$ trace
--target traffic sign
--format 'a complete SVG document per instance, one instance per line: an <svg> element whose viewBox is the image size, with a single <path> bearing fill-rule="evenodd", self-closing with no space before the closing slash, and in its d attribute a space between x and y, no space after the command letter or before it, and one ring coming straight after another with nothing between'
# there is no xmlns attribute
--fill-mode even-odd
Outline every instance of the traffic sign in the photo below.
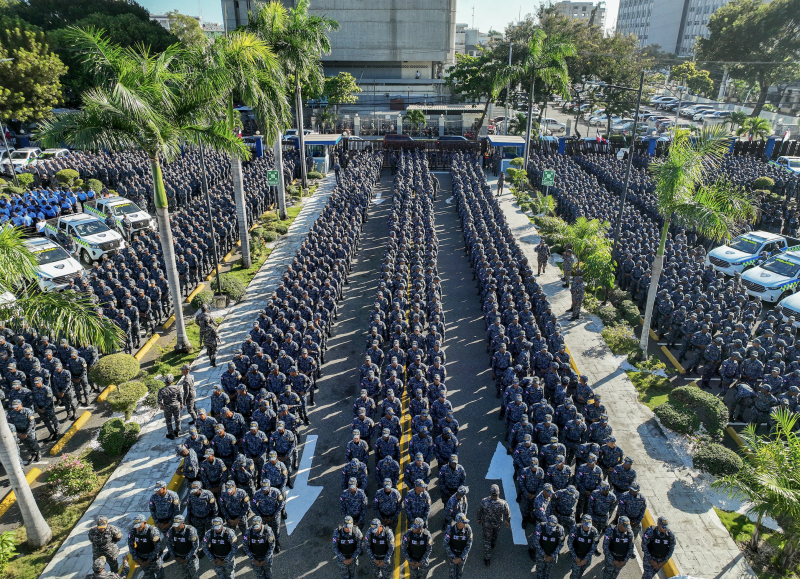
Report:
<svg viewBox="0 0 800 579"><path fill-rule="evenodd" d="M544 170L542 174L542 186L553 186L555 179L555 170Z"/></svg>
<svg viewBox="0 0 800 579"><path fill-rule="evenodd" d="M279 186L279 171L275 170L267 170L267 176L268 186Z"/></svg>

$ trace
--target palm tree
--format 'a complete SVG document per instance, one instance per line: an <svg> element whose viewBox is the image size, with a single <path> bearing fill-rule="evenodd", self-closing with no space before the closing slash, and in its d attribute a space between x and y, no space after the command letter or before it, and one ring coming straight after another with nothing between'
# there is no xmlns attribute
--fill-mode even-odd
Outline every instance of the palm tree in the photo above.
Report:
<svg viewBox="0 0 800 579"><path fill-rule="evenodd" d="M192 68L197 71L199 83L212 82L212 86L218 87L216 93L227 111L228 130L233 134L239 122L238 113L234 109L234 97L248 105L255 112L262 133L269 143L275 139L280 127L288 123L290 112L286 96L283 72L271 48L253 33L245 31L237 31L225 36L217 38L209 50L197 52L194 56L200 60L199 66ZM247 208L243 181L242 158L231 155L231 169L238 225L240 234L243 266L248 269L252 265L247 218Z"/></svg>
<svg viewBox="0 0 800 579"><path fill-rule="evenodd" d="M426 117L422 110L418 109L413 109L408 111L405 116L406 120L411 124L412 128L416 128L418 132L427 122Z"/></svg>
<svg viewBox="0 0 800 579"><path fill-rule="evenodd" d="M8 320L17 317L23 320L35 320L38 329L54 336L69 336L73 342L96 344L102 352L113 352L121 342L122 336L121 330L108 318L98 316L93 303L84 296L70 292L56 293L42 293L36 283L36 257L24 246L21 229L4 227L0 232L0 293L10 291L17 297L14 302L0 304L0 319ZM30 546L36 548L46 545L52 538L52 532L38 508L19 461L16 438L10 431L5 413L0 409L0 461L8 474L12 489L17 497Z"/></svg>
<svg viewBox="0 0 800 579"><path fill-rule="evenodd" d="M657 208L664 221L657 254L652 266L652 273L639 349L646 357L650 325L663 264L666 239L672 222L693 223L700 234L713 239L719 239L734 235L741 223L754 217L756 212L752 199L746 191L721 180L709 184L705 183L706 176L717 173L729 146L730 140L724 127L718 125L704 128L693 143L688 137L671 142L668 155L651 164L651 172L656 184Z"/></svg>
<svg viewBox="0 0 800 579"><path fill-rule="evenodd" d="M84 93L80 112L61 116L40 123L38 138L45 147L56 147L66 143L78 149L104 149L111 150L140 149L148 155L153 180L154 202L169 289L175 310L177 341L176 350L189 351L193 348L187 336L181 308L182 298L176 267L175 251L169 218L168 205L161 168L162 162L170 162L180 154L182 143L196 144L200 138L214 148L245 159L249 152L243 142L232 134L225 122L202 122L211 115L213 101L208 92L214 86L184 82L193 78L185 71L192 61L178 43L155 56L146 48L123 48L109 41L103 33L93 29L72 29L69 36L72 43L102 81L101 85Z"/></svg>
<svg viewBox="0 0 800 579"><path fill-rule="evenodd" d="M322 127L324 133L329 125L335 132L336 122L338 119L338 115L327 109L325 109L318 113L316 119L320 126Z"/></svg>
<svg viewBox="0 0 800 579"><path fill-rule="evenodd" d="M531 85L528 102L526 137L524 151L524 158L527 166L532 129L533 109L535 98L535 83L538 76L553 92L567 98L570 91L570 79L566 61L567 57L574 56L576 51L572 41L567 38L555 35L549 37L542 29L536 29L524 50L524 54L522 64L507 66L500 75L499 86L504 86L507 81L518 81L530 79Z"/></svg>
<svg viewBox="0 0 800 579"><path fill-rule="evenodd" d="M767 120L760 117L748 117L735 132L739 136L746 134L763 141L770 135L772 130L770 124Z"/></svg>
<svg viewBox="0 0 800 579"><path fill-rule="evenodd" d="M596 252L598 248L607 243L607 234L610 226L609 222L602 222L597 219L590 220L585 217L580 217L573 223L568 225L563 231L558 233L554 238L558 243L563 245L570 244L576 260L575 269L580 269L582 265L590 255Z"/></svg>
<svg viewBox="0 0 800 579"><path fill-rule="evenodd" d="M339 29L339 23L325 16L309 15L308 10L308 0L298 0L296 6L288 11L278 2L274 0L267 4L259 5L257 11L249 16L248 30L260 35L273 50L284 67L287 78L293 78L296 114L299 144L302 184L303 190L308 188L305 155L305 140L303 130L303 108L301 83L305 83L320 93L324 84L324 75L320 61L322 55L330 53L331 45L327 33Z"/></svg>
<svg viewBox="0 0 800 579"><path fill-rule="evenodd" d="M733 111L730 117L727 117L723 123L724 126L728 126L732 131L736 128L740 127L746 122L749 117L746 113L739 111Z"/></svg>
<svg viewBox="0 0 800 579"><path fill-rule="evenodd" d="M721 477L711 484L713 488L727 492L729 496L747 502L747 514L755 516L756 520L750 546L754 551L758 548L761 526L764 517L770 517L780 522L788 540L783 552L781 566L788 567L797 551L800 540L798 521L800 514L800 473L797 468L800 463L800 438L794 428L799 416L782 407L774 411L772 417L776 423L774 432L766 436L757 435L757 426L750 423L740 435L744 445L741 450L744 456L743 467L737 473Z"/></svg>

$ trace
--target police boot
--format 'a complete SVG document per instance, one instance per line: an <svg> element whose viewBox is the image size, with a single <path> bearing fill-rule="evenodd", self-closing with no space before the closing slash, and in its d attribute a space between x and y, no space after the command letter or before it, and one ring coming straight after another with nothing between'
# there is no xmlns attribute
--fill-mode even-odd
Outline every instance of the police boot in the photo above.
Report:
<svg viewBox="0 0 800 579"><path fill-rule="evenodd" d="M274 552L278 554L281 550L280 542L276 539L275 544Z"/></svg>

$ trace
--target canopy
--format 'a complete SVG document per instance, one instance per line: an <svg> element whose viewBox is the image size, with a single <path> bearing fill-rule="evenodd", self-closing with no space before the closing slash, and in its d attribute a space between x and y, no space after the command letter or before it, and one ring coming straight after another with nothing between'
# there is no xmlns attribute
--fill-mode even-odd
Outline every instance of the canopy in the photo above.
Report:
<svg viewBox="0 0 800 579"><path fill-rule="evenodd" d="M487 138L491 146L498 147L524 147L525 143L524 138L520 136L498 135L489 135Z"/></svg>

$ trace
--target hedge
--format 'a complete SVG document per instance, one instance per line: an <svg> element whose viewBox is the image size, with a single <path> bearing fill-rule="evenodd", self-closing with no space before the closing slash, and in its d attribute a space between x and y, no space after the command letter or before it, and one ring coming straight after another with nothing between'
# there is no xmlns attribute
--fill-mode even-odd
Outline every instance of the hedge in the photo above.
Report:
<svg viewBox="0 0 800 579"><path fill-rule="evenodd" d="M695 412L688 408L668 401L658 406L654 409L654 413L658 416L664 426L679 433L688 434L693 434L699 427L700 423L699 418Z"/></svg>
<svg viewBox="0 0 800 579"><path fill-rule="evenodd" d="M212 304L214 294L209 291L201 291L192 299L191 304L192 307L199 310L204 305Z"/></svg>
<svg viewBox="0 0 800 579"><path fill-rule="evenodd" d="M121 454L123 450L132 446L138 438L140 430L139 424L132 422L125 422L120 418L112 418L102 426L98 437L98 441L106 454L113 456L117 456Z"/></svg>
<svg viewBox="0 0 800 579"><path fill-rule="evenodd" d="M79 174L77 170L71 169L64 169L56 172L56 178L60 183L72 186L75 181L79 179Z"/></svg>
<svg viewBox="0 0 800 579"><path fill-rule="evenodd" d="M137 381L131 381L119 385L116 390L107 398L113 410L117 412L124 412L126 420L129 420L139 401L148 394L148 388L144 383Z"/></svg>
<svg viewBox="0 0 800 579"><path fill-rule="evenodd" d="M276 241L278 237L278 234L273 230L266 230L262 236L261 237L266 243L270 243Z"/></svg>
<svg viewBox="0 0 800 579"><path fill-rule="evenodd" d="M239 302L246 295L246 286L236 278L229 275L222 275L221 278L222 289L221 293L225 294L234 302ZM212 282L212 289L218 292L216 277Z"/></svg>
<svg viewBox="0 0 800 579"><path fill-rule="evenodd" d="M98 193L102 191L103 187L103 183L96 179L87 179L85 184L87 191L90 189Z"/></svg>
<svg viewBox="0 0 800 579"><path fill-rule="evenodd" d="M276 224L274 228L274 230L277 234L284 235L288 233L288 228L286 225L280 224Z"/></svg>
<svg viewBox="0 0 800 579"><path fill-rule="evenodd" d="M143 382L147 389L148 393L142 402L143 405L149 407L154 408L158 406L158 391L165 386L164 382L152 376L148 376L143 379Z"/></svg>
<svg viewBox="0 0 800 579"><path fill-rule="evenodd" d="M130 380L137 376L140 370L140 365L138 360L134 356L122 353L103 356L90 370L89 377L92 382L104 388L113 384L121 384Z"/></svg>
<svg viewBox="0 0 800 579"><path fill-rule="evenodd" d="M694 467L699 470L717 476L733 475L740 471L743 466L742 458L735 452L718 443L711 442L701 446L692 458Z"/></svg>
<svg viewBox="0 0 800 579"><path fill-rule="evenodd" d="M608 290L608 298L611 303L616 306L624 301L630 301L628 299L629 293L617 287L614 287Z"/></svg>
<svg viewBox="0 0 800 579"><path fill-rule="evenodd" d="M324 179L325 175L318 171L313 171L313 170L307 173L308 180L309 179Z"/></svg>
<svg viewBox="0 0 800 579"><path fill-rule="evenodd" d="M703 418L702 423L709 432L713 434L721 434L728 422L729 414L727 409L722 400L711 394L702 390L695 386L690 385L676 388L671 394L671 398L691 408L701 408L703 411Z"/></svg>
<svg viewBox="0 0 800 579"><path fill-rule="evenodd" d="M762 189L771 190L775 184L773 179L767 176L759 177L753 181L752 186L755 189Z"/></svg>
<svg viewBox="0 0 800 579"><path fill-rule="evenodd" d="M610 305L606 305L599 308L597 314L605 326L609 326L618 322L620 317L616 308Z"/></svg>
<svg viewBox="0 0 800 579"><path fill-rule="evenodd" d="M626 299L619 304L619 312L621 317L633 326L639 325L641 317L638 306L632 301Z"/></svg>

